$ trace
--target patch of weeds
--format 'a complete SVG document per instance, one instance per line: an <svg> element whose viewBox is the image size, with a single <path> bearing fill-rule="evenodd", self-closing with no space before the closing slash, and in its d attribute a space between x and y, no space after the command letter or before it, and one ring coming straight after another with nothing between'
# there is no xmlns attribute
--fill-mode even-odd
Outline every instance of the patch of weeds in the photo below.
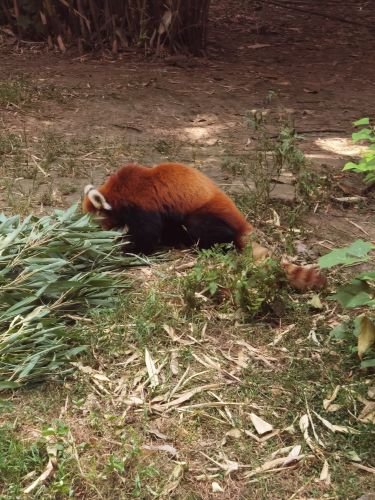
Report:
<svg viewBox="0 0 375 500"><path fill-rule="evenodd" d="M33 96L35 89L31 83L26 78L18 77L20 78L4 80L0 81L0 106L8 107L11 106L18 106L22 104L30 104L33 100Z"/></svg>
<svg viewBox="0 0 375 500"><path fill-rule="evenodd" d="M363 118L353 123L354 126L362 128L352 134L352 138L353 142L364 141L368 144L368 148L362 156L358 164L351 162L346 163L344 170L350 170L364 175L364 181L369 184L370 188L375 182L375 126L373 121L371 125L369 118Z"/></svg>
<svg viewBox="0 0 375 500"><path fill-rule="evenodd" d="M323 188L325 184L323 177L310 170L303 152L298 146L298 141L302 139L295 130L293 124L282 117L277 120L278 130L275 134L275 124L270 122L270 117L268 111L255 110L246 114L246 123L251 130L254 147L248 152L226 159L223 163L223 169L241 180L247 194L247 209L251 211L255 218L264 217L264 213L268 211L272 205L272 193L282 173L292 176L296 201L310 203L321 198Z"/></svg>
<svg viewBox="0 0 375 500"><path fill-rule="evenodd" d="M123 488L126 481L126 488L131 497L140 497L145 498L146 492L151 487L147 484L149 479L157 478L160 474L154 463L147 463L144 456L141 448L142 438L135 429L128 428L123 434L122 438L124 445L122 450L117 450L109 455L108 459L105 465L106 475L110 477L114 482L119 484Z"/></svg>
<svg viewBox="0 0 375 500"><path fill-rule="evenodd" d="M60 190L62 194L62 195L66 196L70 194L76 193L78 189L77 186L70 184L63 184L60 186Z"/></svg>
<svg viewBox="0 0 375 500"><path fill-rule="evenodd" d="M178 157L182 146L182 143L173 139L160 139L155 142L154 147L155 150L166 158L170 161Z"/></svg>
<svg viewBox="0 0 375 500"><path fill-rule="evenodd" d="M0 427L0 494L5 496L2 498L19 498L24 486L23 479L29 472L35 471L37 475L41 473L48 460L48 459L43 441L31 442L21 442L16 431L13 427L4 425Z"/></svg>
<svg viewBox="0 0 375 500"><path fill-rule="evenodd" d="M1 478L0 493L6 495L6 498L19 498L23 490L27 486L45 470L50 455L56 458L56 471L51 482L47 485L43 482L33 490L33 494L60 494L69 495L73 494L72 485L72 478L75 473L75 459L73 459L71 445L69 441L69 428L62 422L57 420L43 430L40 438L34 442L20 440L14 428L7 426L0 427L0 472ZM27 474L31 474L30 479L24 480Z"/></svg>
<svg viewBox="0 0 375 500"><path fill-rule="evenodd" d="M170 324L173 320L175 313L173 306L168 300L168 295L161 292L158 289L152 288L144 291L141 296L135 297L131 301L129 310L123 309L123 313L127 314L131 327L131 336L141 348L146 347L150 348L161 335L165 323Z"/></svg>
<svg viewBox="0 0 375 500"><path fill-rule="evenodd" d="M331 333L332 339L349 341L351 353L356 353L361 361L361 368L375 368L375 324L374 320L375 300L375 269L371 267L357 275L350 281L339 287L336 293L328 298L338 302L342 308L348 312L358 312L355 318L344 322L334 328ZM357 240L349 246L333 250L319 259L320 268L331 268L338 265L350 267L354 265L373 263L372 255L375 250L375 244L362 240Z"/></svg>
<svg viewBox="0 0 375 500"><path fill-rule="evenodd" d="M3 80L0 80L0 107L4 107L8 108L13 107L29 107L41 100L55 99L59 102L65 102L65 98L64 91L53 85L41 85L38 83L22 76Z"/></svg>
<svg viewBox="0 0 375 500"><path fill-rule="evenodd" d="M7 132L1 132L0 135L0 154L5 155L9 155L16 150L21 147L22 141L20 136L16 134Z"/></svg>
<svg viewBox="0 0 375 500"><path fill-rule="evenodd" d="M278 286L285 281L283 271L278 263L270 259L264 264L254 263L250 244L241 254L231 251L226 248L218 247L200 252L196 266L185 276L181 280L180 285L187 311L197 311L208 302L218 307L223 311L239 309L248 319L266 315L271 311L275 311L276 304L287 300L284 292Z"/></svg>

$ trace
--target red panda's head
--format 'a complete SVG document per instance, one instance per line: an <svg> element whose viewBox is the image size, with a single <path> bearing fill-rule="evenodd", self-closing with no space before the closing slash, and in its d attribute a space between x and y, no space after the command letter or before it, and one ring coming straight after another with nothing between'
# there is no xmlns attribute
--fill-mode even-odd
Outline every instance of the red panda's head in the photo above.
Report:
<svg viewBox="0 0 375 500"><path fill-rule="evenodd" d="M107 201L104 195L100 191L96 189L91 185L87 185L84 189L84 198L82 204L82 209L84 213L92 213L99 216L99 220L101 225L103 229L108 230L113 228L118 225L114 215L112 207Z"/></svg>
<svg viewBox="0 0 375 500"><path fill-rule="evenodd" d="M93 185L87 185L84 189L84 198L82 204L82 208L83 212L97 213L101 213L104 211L111 211L112 209L111 205L106 200L102 193L95 189Z"/></svg>

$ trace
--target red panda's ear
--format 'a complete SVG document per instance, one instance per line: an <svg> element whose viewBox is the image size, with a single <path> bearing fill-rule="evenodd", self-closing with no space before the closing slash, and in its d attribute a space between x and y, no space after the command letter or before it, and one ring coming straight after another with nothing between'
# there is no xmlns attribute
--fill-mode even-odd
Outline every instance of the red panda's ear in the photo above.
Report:
<svg viewBox="0 0 375 500"><path fill-rule="evenodd" d="M84 189L84 193L92 204L97 210L112 210L112 209L111 205L107 202L104 196L96 189L91 185L87 185Z"/></svg>

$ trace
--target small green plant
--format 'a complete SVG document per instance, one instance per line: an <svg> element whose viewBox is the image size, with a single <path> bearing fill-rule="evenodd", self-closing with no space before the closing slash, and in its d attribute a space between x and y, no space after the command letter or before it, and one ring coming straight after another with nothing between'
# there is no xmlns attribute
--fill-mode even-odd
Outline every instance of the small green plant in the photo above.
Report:
<svg viewBox="0 0 375 500"><path fill-rule="evenodd" d="M41 473L47 461L47 456L44 443L40 441L29 443L22 442L16 434L15 430L10 426L0 426L0 498L20 498L23 487L22 480L31 470L37 473Z"/></svg>
<svg viewBox="0 0 375 500"><path fill-rule="evenodd" d="M353 123L355 127L363 127L352 134L352 138L353 142L364 141L369 144L368 148L361 158L359 163L349 162L344 165L344 170L349 170L363 174L365 182L371 184L375 182L375 126L370 124L369 118L363 118Z"/></svg>
<svg viewBox="0 0 375 500"><path fill-rule="evenodd" d="M226 248L219 247L201 252L196 265L190 273L182 279L181 286L184 299L187 310L196 310L209 301L221 306L223 310L240 310L248 317L254 317L268 312L276 300L283 300L283 294L278 287L283 278L283 273L278 262L269 259L265 264L254 263L250 245L240 256Z"/></svg>
<svg viewBox="0 0 375 500"><path fill-rule="evenodd" d="M351 340L356 339L356 346L351 341L351 348L352 352L357 352L361 362L361 367L364 368L375 366L375 325L374 321L375 299L375 269L360 273L349 282L340 287L335 294L330 297L332 300L336 300L345 310L357 310L359 314L352 320L347 321L337 326L330 334L337 339L347 339ZM357 240L349 246L344 248L334 250L319 259L319 264L321 268L330 268L339 265L350 266L362 263L368 263L371 257L369 253L375 250L375 246L371 243L361 240Z"/></svg>
<svg viewBox="0 0 375 500"><path fill-rule="evenodd" d="M274 124L270 122L268 111L254 110L246 114L246 123L252 132L252 142L256 146L248 152L237 156L233 159L226 159L223 165L223 169L229 172L234 176L240 178L250 197L249 204L255 211L255 215L264 215L264 210L269 208L271 204L271 195L283 170L295 176L295 192L297 199L310 200L315 200L323 180L314 172L306 169L306 158L297 143L302 137L298 135L291 122L283 118L279 118L279 131L275 133Z"/></svg>

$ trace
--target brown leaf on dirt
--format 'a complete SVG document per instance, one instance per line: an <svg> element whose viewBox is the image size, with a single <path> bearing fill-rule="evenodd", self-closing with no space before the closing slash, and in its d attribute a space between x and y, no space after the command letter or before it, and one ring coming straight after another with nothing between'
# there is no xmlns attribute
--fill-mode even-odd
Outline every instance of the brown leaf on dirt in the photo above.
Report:
<svg viewBox="0 0 375 500"><path fill-rule="evenodd" d="M142 448L143 449L151 451L160 451L165 452L177 458L178 458L179 454L177 450L174 446L167 444L163 445L143 445Z"/></svg>
<svg viewBox="0 0 375 500"><path fill-rule="evenodd" d="M368 402L362 410L359 416L358 415L358 420L362 421L362 422L375 424L375 402Z"/></svg>
<svg viewBox="0 0 375 500"><path fill-rule="evenodd" d="M251 421L255 428L258 434L262 436L262 435L267 433L273 431L273 426L264 420L253 413L251 413L250 416Z"/></svg>
<svg viewBox="0 0 375 500"><path fill-rule="evenodd" d="M331 482L331 475L330 475L328 462L325 460L320 474L319 481L325 482L324 483L328 486L329 486Z"/></svg>
<svg viewBox="0 0 375 500"><path fill-rule="evenodd" d="M181 462L183 463L178 463L174 468L163 489L160 496L162 498L170 498L171 493L178 487L182 479L184 471L184 467L185 463Z"/></svg>
<svg viewBox="0 0 375 500"><path fill-rule="evenodd" d="M159 385L159 380L155 364L147 348L145 350L145 361L150 381L150 386L153 388Z"/></svg>
<svg viewBox="0 0 375 500"><path fill-rule="evenodd" d="M329 411L329 409L332 403L336 398L341 387L340 385L337 385L334 390L331 396L330 395L327 399L323 400L323 408L327 411Z"/></svg>
<svg viewBox="0 0 375 500"><path fill-rule="evenodd" d="M54 464L52 459L50 457L50 459L47 464L46 468L43 472L36 480L23 490L24 495L25 494L29 494L39 486L47 481L50 476L54 473Z"/></svg>
<svg viewBox="0 0 375 500"><path fill-rule="evenodd" d="M361 319L359 335L358 336L358 355L360 359L362 359L367 350L373 345L375 344L375 325L371 319L364 315Z"/></svg>

